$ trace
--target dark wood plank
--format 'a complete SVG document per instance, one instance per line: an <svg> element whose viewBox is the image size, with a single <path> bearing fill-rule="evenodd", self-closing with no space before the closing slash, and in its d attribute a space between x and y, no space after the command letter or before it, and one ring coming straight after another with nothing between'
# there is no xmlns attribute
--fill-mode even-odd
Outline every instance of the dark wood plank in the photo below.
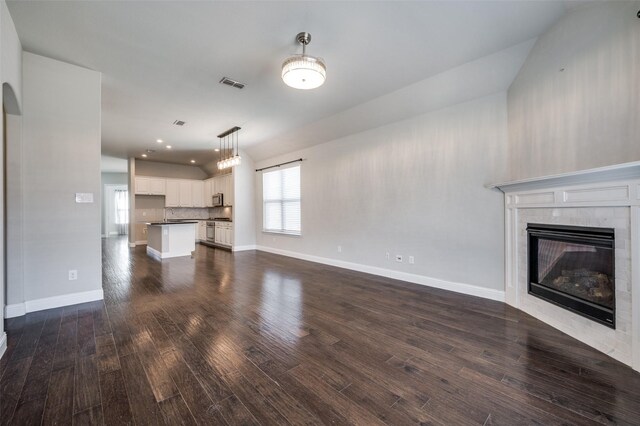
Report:
<svg viewBox="0 0 640 426"><path fill-rule="evenodd" d="M142 366L136 354L132 354L121 358L122 374L129 398L131 410L136 424L141 425L153 425L158 424L161 417L157 403L146 376L142 374L143 370Z"/></svg>
<svg viewBox="0 0 640 426"><path fill-rule="evenodd" d="M133 418L126 389L122 375L121 370L117 370L104 373L99 375L102 400L102 410L105 421L112 425L130 425L134 424Z"/></svg>
<svg viewBox="0 0 640 426"><path fill-rule="evenodd" d="M41 424L45 405L45 398L41 399L32 399L19 402L14 413L10 424L15 425L37 425Z"/></svg>
<svg viewBox="0 0 640 426"><path fill-rule="evenodd" d="M72 423L73 407L74 379L74 367L53 371L51 376L42 423L44 425L67 425Z"/></svg>
<svg viewBox="0 0 640 426"><path fill-rule="evenodd" d="M161 423L168 426L178 425L187 426L197 425L196 421L195 421L181 395L177 395L162 401L158 404L161 412ZM233 423L237 425L241 423Z"/></svg>
<svg viewBox="0 0 640 426"><path fill-rule="evenodd" d="M226 422L215 405L199 382L189 369L180 355L175 351L166 351L162 356L166 364L171 366L171 374L174 381L190 411L195 419L199 424L226 424Z"/></svg>
<svg viewBox="0 0 640 426"><path fill-rule="evenodd" d="M74 404L74 412L80 412L101 404L98 368L95 355L79 357L76 362L75 373Z"/></svg>
<svg viewBox="0 0 640 426"><path fill-rule="evenodd" d="M32 360L32 357L24 358L12 359L7 366L4 374L0 380L0 410L3 414L0 418L0 424L8 424L18 403L19 397L23 388Z"/></svg>
<svg viewBox="0 0 640 426"><path fill-rule="evenodd" d="M100 336L96 336L96 347L98 372L101 374L120 369L120 364L113 335L109 333Z"/></svg>
<svg viewBox="0 0 640 426"><path fill-rule="evenodd" d="M73 419L73 426L100 426L104 424L103 418L102 407L103 406L99 405L74 414Z"/></svg>
<svg viewBox="0 0 640 426"><path fill-rule="evenodd" d="M231 395L218 403L218 408L225 419L230 425L260 425L255 418L247 408L235 395Z"/></svg>

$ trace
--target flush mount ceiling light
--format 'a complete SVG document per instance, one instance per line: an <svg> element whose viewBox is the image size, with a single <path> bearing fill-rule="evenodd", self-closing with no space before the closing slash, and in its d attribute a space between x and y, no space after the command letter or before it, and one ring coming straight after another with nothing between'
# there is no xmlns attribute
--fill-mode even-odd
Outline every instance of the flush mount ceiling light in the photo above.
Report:
<svg viewBox="0 0 640 426"><path fill-rule="evenodd" d="M215 150L220 152L220 159L217 163L218 169L221 170L236 166L241 163L241 158L238 149L238 131L242 128L236 126L218 135L219 141L219 149ZM234 152L234 145L235 147L235 155Z"/></svg>
<svg viewBox="0 0 640 426"><path fill-rule="evenodd" d="M316 88L320 86L325 82L326 76L326 66L324 62L321 58L306 55L306 46L311 42L311 35L306 32L301 32L296 36L296 40L303 46L303 51L301 55L295 55L291 56L285 60L282 66L282 80L289 86L298 89L308 90Z"/></svg>

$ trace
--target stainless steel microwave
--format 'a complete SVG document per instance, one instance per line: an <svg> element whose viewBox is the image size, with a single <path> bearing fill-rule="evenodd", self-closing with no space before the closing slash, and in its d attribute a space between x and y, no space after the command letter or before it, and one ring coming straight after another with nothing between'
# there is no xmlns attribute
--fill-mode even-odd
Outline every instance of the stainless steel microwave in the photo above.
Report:
<svg viewBox="0 0 640 426"><path fill-rule="evenodd" d="M223 202L223 195L222 193L212 194L212 203L213 207L220 207L224 205Z"/></svg>

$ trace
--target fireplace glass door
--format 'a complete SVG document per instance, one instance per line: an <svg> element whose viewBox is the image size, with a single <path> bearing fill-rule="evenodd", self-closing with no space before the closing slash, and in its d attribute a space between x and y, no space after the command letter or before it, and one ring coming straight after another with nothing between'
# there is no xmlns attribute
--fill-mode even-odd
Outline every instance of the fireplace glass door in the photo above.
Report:
<svg viewBox="0 0 640 426"><path fill-rule="evenodd" d="M611 327L615 325L614 237L613 229L550 225L528 224L529 244L529 293Z"/></svg>

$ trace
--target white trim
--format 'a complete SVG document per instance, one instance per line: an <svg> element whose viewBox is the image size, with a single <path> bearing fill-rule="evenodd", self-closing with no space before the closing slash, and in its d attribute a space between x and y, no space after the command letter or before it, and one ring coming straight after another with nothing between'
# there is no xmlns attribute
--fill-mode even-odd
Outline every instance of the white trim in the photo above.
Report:
<svg viewBox="0 0 640 426"><path fill-rule="evenodd" d="M27 313L66 306L99 300L103 300L103 289L73 293L45 298L30 300L20 304L8 305L6 307L6 318L9 318L23 315Z"/></svg>
<svg viewBox="0 0 640 426"><path fill-rule="evenodd" d="M1 359L5 352L7 348L7 336L5 332L4 333L3 331L2 336L0 336L0 359Z"/></svg>
<svg viewBox="0 0 640 426"><path fill-rule="evenodd" d="M255 245L246 245L244 246L234 246L232 247L232 251L235 252L244 251L257 250L257 246Z"/></svg>
<svg viewBox="0 0 640 426"><path fill-rule="evenodd" d="M20 303L8 305L5 306L5 318L11 318L25 315L26 313L26 307L24 302Z"/></svg>
<svg viewBox="0 0 640 426"><path fill-rule="evenodd" d="M101 238L106 238L106 235L105 234L101 234Z"/></svg>
<svg viewBox="0 0 640 426"><path fill-rule="evenodd" d="M427 286L451 291L468 295L504 302L505 300L505 295L504 291L485 288L468 284L452 282L430 277L409 273L338 260L273 248L265 246L256 246L257 250L313 262L361 272Z"/></svg>
<svg viewBox="0 0 640 426"><path fill-rule="evenodd" d="M139 241L135 241L134 245L131 247L134 247L138 245L145 245L147 244L147 240L137 240Z"/></svg>
<svg viewBox="0 0 640 426"><path fill-rule="evenodd" d="M520 191L528 188L533 189L554 186L561 186L585 183L589 183L625 179L631 177L637 177L640 172L640 161L631 162L572 172L563 173L545 176L487 185L485 187L491 189L499 189L504 192L509 192Z"/></svg>
<svg viewBox="0 0 640 426"><path fill-rule="evenodd" d="M135 242L131 243L130 241L129 246L130 248L134 248L136 247L136 243Z"/></svg>
<svg viewBox="0 0 640 426"><path fill-rule="evenodd" d="M147 245L147 246L146 250L148 255L161 259L171 258L178 257L183 257L192 256L193 252L191 252L176 254L168 252L161 252Z"/></svg>
<svg viewBox="0 0 640 426"><path fill-rule="evenodd" d="M632 299L632 308L631 306L632 320L632 368L637 371L640 371L640 267L632 267L632 278L631 276L632 289L631 293ZM635 206L631 208L631 255L632 265L640 265L640 207Z"/></svg>

